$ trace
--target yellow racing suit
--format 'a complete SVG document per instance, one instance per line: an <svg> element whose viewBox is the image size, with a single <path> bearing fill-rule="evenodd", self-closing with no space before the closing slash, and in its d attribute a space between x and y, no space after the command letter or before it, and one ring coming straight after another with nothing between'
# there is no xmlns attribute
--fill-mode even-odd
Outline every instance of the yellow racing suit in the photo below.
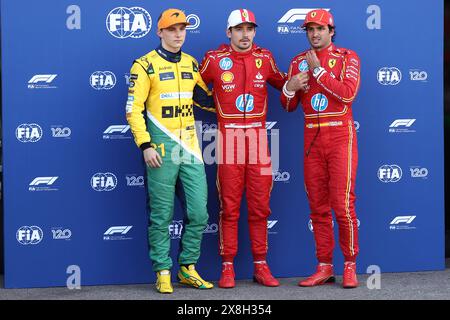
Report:
<svg viewBox="0 0 450 320"><path fill-rule="evenodd" d="M199 258L202 235L208 221L207 204L207 187L202 155L197 138L193 108L194 102L210 111L214 110L212 97L199 72L197 61L191 56L180 51L175 54L165 50L161 46L136 60L132 64L126 107L126 117L137 145L142 150L152 147L160 154L163 163L160 168L147 167L147 184L149 199L150 221L149 233L150 257L153 263L153 271L171 269L169 225L172 223L175 192L179 195L187 215L187 222L183 227L179 264L195 264Z"/></svg>

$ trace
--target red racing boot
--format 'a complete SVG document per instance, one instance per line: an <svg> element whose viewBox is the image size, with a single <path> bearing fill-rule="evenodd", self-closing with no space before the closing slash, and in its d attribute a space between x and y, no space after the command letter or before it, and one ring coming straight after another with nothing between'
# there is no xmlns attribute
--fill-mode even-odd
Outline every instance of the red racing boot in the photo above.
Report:
<svg viewBox="0 0 450 320"><path fill-rule="evenodd" d="M220 279L217 285L221 288L231 288L235 287L235 274L234 270L233 263L231 263L225 262L227 263L222 263L222 270Z"/></svg>
<svg viewBox="0 0 450 320"><path fill-rule="evenodd" d="M343 288L354 288L358 287L358 282L356 274L356 263L352 262L345 262L344 267L343 279L343 283L342 284Z"/></svg>
<svg viewBox="0 0 450 320"><path fill-rule="evenodd" d="M265 286L272 287L276 287L280 285L279 281L273 277L269 268L266 262L267 261L257 261L259 262L254 262L254 274L253 278L254 282L257 282Z"/></svg>
<svg viewBox="0 0 450 320"><path fill-rule="evenodd" d="M326 284L330 284L335 282L334 272L333 269L333 265L329 264L319 264L315 273L309 277L305 280L299 282L298 285L302 287L309 287L321 285Z"/></svg>

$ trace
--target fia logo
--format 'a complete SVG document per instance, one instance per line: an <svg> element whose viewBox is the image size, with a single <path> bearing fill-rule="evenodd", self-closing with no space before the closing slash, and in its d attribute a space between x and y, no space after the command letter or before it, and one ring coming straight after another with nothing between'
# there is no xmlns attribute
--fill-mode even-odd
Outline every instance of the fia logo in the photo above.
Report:
<svg viewBox="0 0 450 320"><path fill-rule="evenodd" d="M181 238L183 227L183 221L181 220L175 221L177 220L173 220L172 224L170 224L168 228L169 230L169 234L171 239L177 239Z"/></svg>
<svg viewBox="0 0 450 320"><path fill-rule="evenodd" d="M117 185L117 177L112 173L108 172L106 173L97 173L92 176L91 181L91 187L96 191L111 191L115 189Z"/></svg>
<svg viewBox="0 0 450 320"><path fill-rule="evenodd" d="M16 137L20 142L24 143L31 142L33 143L39 141L42 137L43 134L42 129L39 125L35 123L30 123L32 124L22 124L17 127L16 132Z"/></svg>
<svg viewBox="0 0 450 320"><path fill-rule="evenodd" d="M399 166L394 164L395 165L384 165L379 168L378 173L378 177L381 182L388 183L395 183L399 181L402 177L402 170Z"/></svg>
<svg viewBox="0 0 450 320"><path fill-rule="evenodd" d="M150 30L152 25L152 20L150 14L144 9L140 7L133 7L129 8L123 7L117 7L110 11L106 19L106 25L107 29L111 35L115 37L120 39L124 39L130 37L135 39L144 37Z"/></svg>
<svg viewBox="0 0 450 320"><path fill-rule="evenodd" d="M402 78L402 74L400 70L398 68L394 67L386 67L379 69L377 76L378 82L383 85L387 86L388 85L392 85L392 86L396 85L400 83Z"/></svg>
<svg viewBox="0 0 450 320"><path fill-rule="evenodd" d="M110 71L94 71L90 77L90 83L91 87L97 90L107 90L111 89L115 86L116 82L116 77L114 73Z"/></svg>
<svg viewBox="0 0 450 320"><path fill-rule="evenodd" d="M43 233L41 228L37 226L22 226L17 230L16 234L16 238L19 243L23 245L27 245L29 244L33 245L37 244L41 242L43 238Z"/></svg>

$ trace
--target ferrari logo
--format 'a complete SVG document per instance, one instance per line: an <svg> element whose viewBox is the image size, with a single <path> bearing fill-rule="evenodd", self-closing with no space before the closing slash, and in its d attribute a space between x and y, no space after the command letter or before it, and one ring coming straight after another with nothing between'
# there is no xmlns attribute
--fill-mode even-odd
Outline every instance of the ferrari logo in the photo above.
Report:
<svg viewBox="0 0 450 320"><path fill-rule="evenodd" d="M262 59L257 59L255 60L256 66L259 70L260 69L262 65Z"/></svg>
<svg viewBox="0 0 450 320"><path fill-rule="evenodd" d="M314 11L311 13L311 17L314 18L315 18L315 17L317 13L318 12Z"/></svg>
<svg viewBox="0 0 450 320"><path fill-rule="evenodd" d="M332 68L336 65L336 59L330 59L328 62L329 67Z"/></svg>

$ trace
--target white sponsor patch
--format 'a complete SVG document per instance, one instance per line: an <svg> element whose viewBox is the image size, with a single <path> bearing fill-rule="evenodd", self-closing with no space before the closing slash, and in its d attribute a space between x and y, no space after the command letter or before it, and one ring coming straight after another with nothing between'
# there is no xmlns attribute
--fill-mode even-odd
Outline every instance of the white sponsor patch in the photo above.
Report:
<svg viewBox="0 0 450 320"><path fill-rule="evenodd" d="M160 98L161 100L176 99L184 98L185 99L189 99L193 97L193 92L166 92L168 93L164 93L160 94Z"/></svg>

